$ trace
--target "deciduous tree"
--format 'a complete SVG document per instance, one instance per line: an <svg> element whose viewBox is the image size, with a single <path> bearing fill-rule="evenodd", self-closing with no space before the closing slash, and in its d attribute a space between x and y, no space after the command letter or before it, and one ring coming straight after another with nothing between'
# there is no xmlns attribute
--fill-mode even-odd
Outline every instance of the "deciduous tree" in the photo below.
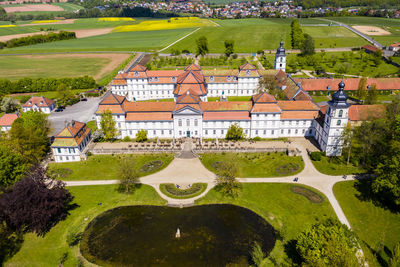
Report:
<svg viewBox="0 0 400 267"><path fill-rule="evenodd" d="M207 54L208 54L209 51L208 46L208 42L206 37L204 36L202 36L197 39L196 38L197 50L197 56L199 55L203 56Z"/></svg>
<svg viewBox="0 0 400 267"><path fill-rule="evenodd" d="M135 167L135 163L133 159L129 157L123 157L120 162L119 169L120 184L119 185L119 191L127 193L133 193L137 182L139 177L139 173Z"/></svg>
<svg viewBox="0 0 400 267"><path fill-rule="evenodd" d="M234 141L240 140L245 138L245 135L242 128L236 123L232 124L231 124L227 132L226 137L227 140L236 140Z"/></svg>
<svg viewBox="0 0 400 267"><path fill-rule="evenodd" d="M234 41L232 40L226 40L224 41L225 49L225 55L228 57L234 53Z"/></svg>
<svg viewBox="0 0 400 267"><path fill-rule="evenodd" d="M219 163L217 174L217 183L218 187L223 194L234 198L238 196L240 192L241 188L241 184L236 180L237 172L236 166L231 162L224 162L226 161Z"/></svg>
<svg viewBox="0 0 400 267"><path fill-rule="evenodd" d="M112 115L112 112L109 110L107 110L103 112L101 116L100 126L102 131L104 135L105 140L112 140L116 138L119 134L119 132L116 126L116 123Z"/></svg>
<svg viewBox="0 0 400 267"><path fill-rule="evenodd" d="M147 139L147 131L143 129L141 129L141 130L137 132L136 137L136 142L143 142L147 141L148 137Z"/></svg>
<svg viewBox="0 0 400 267"><path fill-rule="evenodd" d="M311 55L315 54L315 48L314 39L308 34L304 34L304 41L301 46L300 48L303 55Z"/></svg>
<svg viewBox="0 0 400 267"><path fill-rule="evenodd" d="M68 212L71 207L71 202L74 198L65 188L65 184L61 181L47 178L45 168L38 166L29 172L27 177L15 183L14 186L6 190L2 195L0 199L0 219L4 220L13 231L30 232L35 232L38 236L43 236L55 225L61 220L65 219L69 213Z"/></svg>
<svg viewBox="0 0 400 267"><path fill-rule="evenodd" d="M0 144L0 187L7 187L12 185L21 178L23 177L28 167L24 158L19 154L12 152L10 148Z"/></svg>
<svg viewBox="0 0 400 267"><path fill-rule="evenodd" d="M358 260L356 254L359 248L357 239L354 233L345 225L341 224L338 220L332 219L328 219L314 225L309 229L303 232L298 236L296 248L298 253L302 257L305 266L359 266Z"/></svg>
<svg viewBox="0 0 400 267"><path fill-rule="evenodd" d="M360 79L358 86L357 93L357 97L361 100L365 100L367 95L367 78L364 77Z"/></svg>
<svg viewBox="0 0 400 267"><path fill-rule="evenodd" d="M4 97L1 102L1 110L6 113L10 113L14 112L18 110L18 106L19 106L18 102L14 99L10 97Z"/></svg>
<svg viewBox="0 0 400 267"><path fill-rule="evenodd" d="M367 93L366 100L365 98L365 103L370 105L372 104L376 104L377 100L378 94L376 86L376 84L372 84L369 89Z"/></svg>

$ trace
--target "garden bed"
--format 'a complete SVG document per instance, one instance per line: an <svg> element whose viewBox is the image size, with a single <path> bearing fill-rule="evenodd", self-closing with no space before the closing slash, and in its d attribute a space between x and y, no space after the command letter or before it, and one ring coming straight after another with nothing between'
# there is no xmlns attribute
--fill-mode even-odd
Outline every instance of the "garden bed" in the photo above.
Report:
<svg viewBox="0 0 400 267"><path fill-rule="evenodd" d="M316 193L306 188L298 186L292 186L290 189L292 193L299 194L305 197L313 203L322 203L323 201L323 197Z"/></svg>
<svg viewBox="0 0 400 267"><path fill-rule="evenodd" d="M190 188L184 189L178 189L175 184L169 183L167 184L160 184L160 189L162 193L169 197L179 199L183 199L192 198L199 195L205 191L207 187L207 183L194 183Z"/></svg>
<svg viewBox="0 0 400 267"><path fill-rule="evenodd" d="M286 175L297 172L300 168L301 167L297 164L293 163L288 163L281 166L276 169L276 173L280 174L281 175Z"/></svg>
<svg viewBox="0 0 400 267"><path fill-rule="evenodd" d="M154 160L156 161L152 161L148 162L141 167L140 170L142 172L150 172L155 170L159 168L163 165L163 162L160 160Z"/></svg>

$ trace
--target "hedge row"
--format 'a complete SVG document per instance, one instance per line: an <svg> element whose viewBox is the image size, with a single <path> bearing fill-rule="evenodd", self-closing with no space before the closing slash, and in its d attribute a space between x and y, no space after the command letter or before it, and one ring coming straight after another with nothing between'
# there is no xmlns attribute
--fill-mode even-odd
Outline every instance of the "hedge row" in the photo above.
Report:
<svg viewBox="0 0 400 267"><path fill-rule="evenodd" d="M34 35L12 39L4 43L0 43L0 48L5 48L3 47L10 48L24 46L57 41L63 40L74 39L76 38L75 32L60 31L59 33L51 33L38 35Z"/></svg>
<svg viewBox="0 0 400 267"><path fill-rule="evenodd" d="M176 188L176 185L169 183L167 184L161 184L160 186L160 190L165 194L170 197L175 198L191 198L196 196L200 194L205 191L207 187L207 183L194 183L190 188L184 189L180 189Z"/></svg>
<svg viewBox="0 0 400 267"><path fill-rule="evenodd" d="M85 76L80 77L70 78L33 78L23 78L13 82L7 79L0 79L0 94L22 93L39 92L52 91L56 91L59 85L63 84L67 85L70 89L91 89L96 87L96 82L93 77Z"/></svg>

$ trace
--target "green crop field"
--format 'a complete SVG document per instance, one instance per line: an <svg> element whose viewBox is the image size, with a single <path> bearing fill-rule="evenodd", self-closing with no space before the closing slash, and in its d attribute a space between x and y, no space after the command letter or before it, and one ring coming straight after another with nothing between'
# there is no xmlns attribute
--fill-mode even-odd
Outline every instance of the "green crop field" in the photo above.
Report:
<svg viewBox="0 0 400 267"><path fill-rule="evenodd" d="M170 50L175 49L186 49L194 53L195 40L201 36L207 36L210 53L220 53L224 52L224 40L235 40L235 52L256 52L257 50L270 49L274 49L278 47L281 39L288 45L290 42L290 19L242 19L238 20L212 20L222 26L218 27L205 27L171 47Z"/></svg>
<svg viewBox="0 0 400 267"><path fill-rule="evenodd" d="M400 20L398 19L381 18L373 17L330 17L326 19L328 19L343 23L350 25L361 25L376 26L381 28L391 33L391 35L377 36L370 36L385 46L389 45L395 42L400 42Z"/></svg>
<svg viewBox="0 0 400 267"><path fill-rule="evenodd" d="M69 12L74 11L81 9L83 9L83 7L72 3L53 3L52 5L58 6L64 9L64 10Z"/></svg>
<svg viewBox="0 0 400 267"><path fill-rule="evenodd" d="M346 47L351 47L362 46L368 43L368 42L354 33L344 27L334 26L303 26L302 28L303 32L310 35L314 38L315 42L315 48L325 48Z"/></svg>
<svg viewBox="0 0 400 267"><path fill-rule="evenodd" d="M81 51L154 51L164 47L194 30L192 29L176 29L178 30L158 31L134 32L129 32L113 33L91 37L40 44L15 48L0 50L3 53L27 53L50 52Z"/></svg>
<svg viewBox="0 0 400 267"><path fill-rule="evenodd" d="M26 77L34 78L45 77L59 78L68 77L74 77L86 75L94 77L98 80L114 69L112 68L108 71L103 71L101 75L98 74L116 57L113 55L102 54L96 55L90 54L90 57L84 54L70 55L58 55L16 56L0 56L0 78L6 78L11 80L15 80ZM121 54L119 60L113 64L114 68L123 62L129 55Z"/></svg>

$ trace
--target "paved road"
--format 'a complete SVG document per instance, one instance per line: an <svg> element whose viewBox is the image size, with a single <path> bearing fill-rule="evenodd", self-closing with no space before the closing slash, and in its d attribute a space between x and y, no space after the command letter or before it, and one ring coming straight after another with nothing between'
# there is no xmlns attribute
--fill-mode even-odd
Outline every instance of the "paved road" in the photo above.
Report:
<svg viewBox="0 0 400 267"><path fill-rule="evenodd" d="M74 120L82 122L87 122L93 119L94 114L101 99L100 97L91 97L86 99L88 101L82 101L72 106L66 107L65 111L59 112L52 112L48 118L52 125L53 129L53 134L56 134L62 130L65 126L65 122L70 122L68 121Z"/></svg>

